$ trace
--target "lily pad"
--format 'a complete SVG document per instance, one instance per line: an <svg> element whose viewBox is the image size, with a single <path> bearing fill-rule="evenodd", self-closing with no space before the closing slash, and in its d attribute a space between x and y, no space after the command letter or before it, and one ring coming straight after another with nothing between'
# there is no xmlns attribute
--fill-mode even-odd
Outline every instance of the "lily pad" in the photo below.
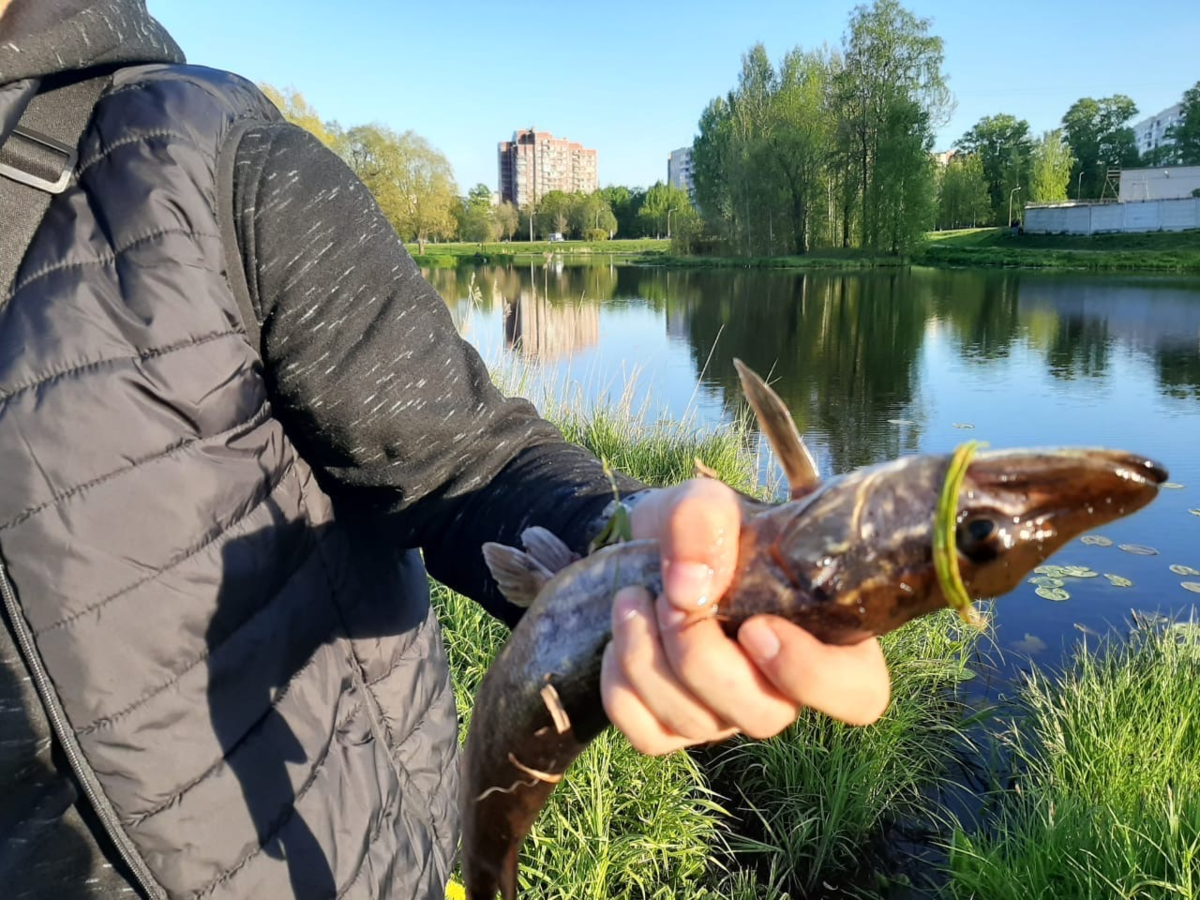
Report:
<svg viewBox="0 0 1200 900"><path fill-rule="evenodd" d="M1038 596L1051 601L1067 601L1070 597L1069 592L1061 588L1044 586L1037 588L1035 592Z"/></svg>
<svg viewBox="0 0 1200 900"><path fill-rule="evenodd" d="M1072 565L1063 567L1064 574L1070 577L1077 578L1092 578L1097 577L1098 573L1085 566Z"/></svg>
<svg viewBox="0 0 1200 900"><path fill-rule="evenodd" d="M1158 551L1155 549L1144 545L1126 544L1120 544L1119 549L1134 555L1148 556L1157 555Z"/></svg>
<svg viewBox="0 0 1200 900"><path fill-rule="evenodd" d="M1104 576L1113 586L1118 587L1127 588L1132 586L1133 582L1129 579L1122 576L1108 573L1105 573Z"/></svg>
<svg viewBox="0 0 1200 900"><path fill-rule="evenodd" d="M1185 488L1183 484L1172 482L1165 482L1160 484L1160 488L1177 490Z"/></svg>
<svg viewBox="0 0 1200 900"><path fill-rule="evenodd" d="M1054 578L1060 578L1065 575L1065 571L1063 567L1056 565L1045 565L1037 567L1033 570L1035 574L1048 576Z"/></svg>
<svg viewBox="0 0 1200 900"><path fill-rule="evenodd" d="M1181 582L1180 586L1184 589L1191 592L1200 594L1200 582L1194 582L1187 581Z"/></svg>
<svg viewBox="0 0 1200 900"><path fill-rule="evenodd" d="M1181 576L1200 576L1200 570L1198 570L1189 566L1178 564L1173 564L1169 566L1170 571L1175 574Z"/></svg>
<svg viewBox="0 0 1200 900"><path fill-rule="evenodd" d="M1047 576L1038 576L1033 578L1029 579L1028 583L1040 586L1055 588L1063 587L1065 583L1064 579Z"/></svg>
<svg viewBox="0 0 1200 900"><path fill-rule="evenodd" d="M973 429L976 427L972 424L968 423L952 423L954 428L961 429Z"/></svg>
<svg viewBox="0 0 1200 900"><path fill-rule="evenodd" d="M1192 508L1187 511L1191 514L1200 517L1200 508Z"/></svg>
<svg viewBox="0 0 1200 900"><path fill-rule="evenodd" d="M1088 545L1108 547L1114 545L1111 539L1101 535L1085 535L1080 538L1081 543Z"/></svg>

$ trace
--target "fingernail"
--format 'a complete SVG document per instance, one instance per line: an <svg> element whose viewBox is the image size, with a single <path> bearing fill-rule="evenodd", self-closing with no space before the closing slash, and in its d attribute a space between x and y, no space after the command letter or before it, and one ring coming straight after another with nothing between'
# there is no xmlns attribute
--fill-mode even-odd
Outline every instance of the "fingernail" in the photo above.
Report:
<svg viewBox="0 0 1200 900"><path fill-rule="evenodd" d="M749 654L757 660L765 662L774 658L780 650L780 641L768 624L760 619L751 619L740 628L738 634L739 641Z"/></svg>
<svg viewBox="0 0 1200 900"><path fill-rule="evenodd" d="M614 614L616 621L623 624L631 621L642 613L641 604L637 596L622 592L616 596L614 606Z"/></svg>
<svg viewBox="0 0 1200 900"><path fill-rule="evenodd" d="M687 561L669 562L665 565L664 576L664 591L673 604L681 608L704 606L709 601L714 574L713 569L705 564Z"/></svg>

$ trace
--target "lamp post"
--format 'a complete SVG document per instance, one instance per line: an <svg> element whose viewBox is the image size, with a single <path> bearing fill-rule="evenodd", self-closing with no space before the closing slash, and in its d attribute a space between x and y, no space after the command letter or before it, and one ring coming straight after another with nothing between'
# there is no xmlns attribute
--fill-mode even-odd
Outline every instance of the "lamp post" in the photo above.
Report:
<svg viewBox="0 0 1200 900"><path fill-rule="evenodd" d="M1020 191L1022 187L1018 186L1010 191L1009 206L1009 213L1008 215L1010 227L1013 221L1012 214L1012 210L1013 200L1015 193Z"/></svg>
<svg viewBox="0 0 1200 900"><path fill-rule="evenodd" d="M670 221L671 215L674 211L677 211L677 208L669 208L667 214L667 239L670 239L671 235Z"/></svg>
<svg viewBox="0 0 1200 900"><path fill-rule="evenodd" d="M1082 177L1084 173L1081 167L1077 180L1077 203L1081 198L1081 183Z"/></svg>

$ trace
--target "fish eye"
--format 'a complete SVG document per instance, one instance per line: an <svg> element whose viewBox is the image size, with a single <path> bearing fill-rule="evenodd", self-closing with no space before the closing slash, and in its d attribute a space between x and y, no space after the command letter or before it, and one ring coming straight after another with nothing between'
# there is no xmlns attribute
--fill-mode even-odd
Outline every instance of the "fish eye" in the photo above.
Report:
<svg viewBox="0 0 1200 900"><path fill-rule="evenodd" d="M970 560L977 563L984 563L996 558L999 553L999 544L996 538L999 532L995 519L989 516L975 516L965 520L958 525L956 536L957 549Z"/></svg>

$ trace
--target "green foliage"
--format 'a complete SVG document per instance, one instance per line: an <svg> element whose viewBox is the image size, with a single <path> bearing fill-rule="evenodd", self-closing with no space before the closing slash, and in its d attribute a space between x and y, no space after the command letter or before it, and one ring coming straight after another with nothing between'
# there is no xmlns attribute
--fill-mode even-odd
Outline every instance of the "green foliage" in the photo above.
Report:
<svg viewBox="0 0 1200 900"><path fill-rule="evenodd" d="M1032 202L1051 202L1066 201L1072 166L1074 162L1070 147L1066 144L1062 131L1057 129L1044 133L1033 150L1028 199Z"/></svg>
<svg viewBox="0 0 1200 900"><path fill-rule="evenodd" d="M1126 645L1078 650L1073 669L1058 680L1035 670L1021 689L1015 721L1003 737L1011 753L1011 768L998 773L992 826L979 835L956 834L949 862L952 895L964 898L1091 897L1200 898L1200 716L1200 629L1194 622L1161 628L1136 630Z"/></svg>
<svg viewBox="0 0 1200 900"><path fill-rule="evenodd" d="M348 132L342 145L342 153L349 166L373 194L383 212L403 240L416 239L423 249L425 242L432 238L448 238L454 234L458 224L456 212L461 206L449 161L423 138L410 131L400 134L380 125L356 126Z"/></svg>
<svg viewBox="0 0 1200 900"><path fill-rule="evenodd" d="M979 155L992 207L992 222L1007 222L1009 198L1013 188L1022 187L1027 191L1031 175L1034 144L1029 132L1029 123L1006 113L983 118L956 142L956 147L966 153Z"/></svg>
<svg viewBox="0 0 1200 900"><path fill-rule="evenodd" d="M929 787L952 779L954 753L967 743L962 730L969 713L956 697L957 685L973 676L969 667L979 635L978 630L964 624L950 611L914 622L883 640L896 698L882 718L869 728L854 728L807 710L781 739L764 742L741 740L716 753L713 777L719 791L733 793L731 809L746 825L731 842L740 861L790 874L790 887L803 896L816 896L835 873L856 871L870 865L865 855L872 839L899 819L928 820L939 815Z"/></svg>
<svg viewBox="0 0 1200 900"><path fill-rule="evenodd" d="M647 191L637 217L643 234L656 237L669 236L668 231L673 225L677 216L682 215L687 216L692 210L691 203L686 191L669 184L658 182Z"/></svg>
<svg viewBox="0 0 1200 900"><path fill-rule="evenodd" d="M954 155L939 173L937 223L938 229L951 229L976 226L991 221L992 208L981 157L977 154L959 154Z"/></svg>
<svg viewBox="0 0 1200 900"><path fill-rule="evenodd" d="M1138 163L1139 157L1132 128L1126 124L1138 111L1132 99L1122 93L1098 100L1086 96L1074 103L1062 118L1067 141L1075 158L1071 173L1071 180L1078 183L1082 173L1081 197L1095 199L1100 197L1104 186L1107 169L1112 166L1132 166Z"/></svg>
<svg viewBox="0 0 1200 900"><path fill-rule="evenodd" d="M281 112L286 120L308 131L329 148L338 152L343 135L340 125L335 121L322 120L316 110L310 106L301 93L291 88L281 90L267 83L261 83L257 86L263 93Z"/></svg>
<svg viewBox="0 0 1200 900"><path fill-rule="evenodd" d="M511 240L519 227L519 215L515 206L510 201L504 200L496 207L494 216L499 236L505 240Z"/></svg>
<svg viewBox="0 0 1200 900"><path fill-rule="evenodd" d="M470 190L465 203L462 208L462 217L457 232L463 241L492 242L500 237L500 229L496 216L496 209L492 204L491 190L485 185L480 183Z"/></svg>
<svg viewBox="0 0 1200 900"><path fill-rule="evenodd" d="M1174 159L1169 161L1182 165L1200 165L1200 80L1184 93L1180 120L1167 129L1165 136L1174 141Z"/></svg>
<svg viewBox="0 0 1200 900"><path fill-rule="evenodd" d="M586 230L584 239L588 241L599 242L610 240L609 231L602 228L595 228Z"/></svg>
<svg viewBox="0 0 1200 900"><path fill-rule="evenodd" d="M934 220L934 171L928 163L934 126L943 116L949 98L942 74L942 43L929 32L929 20L918 19L894 0L879 0L854 10L840 56L827 49L789 51L776 69L760 43L744 54L737 84L726 96L713 99L702 113L692 152L696 200L710 232L722 240L725 250L749 257L784 252L803 253L820 246L858 246L899 254L916 245Z"/></svg>

